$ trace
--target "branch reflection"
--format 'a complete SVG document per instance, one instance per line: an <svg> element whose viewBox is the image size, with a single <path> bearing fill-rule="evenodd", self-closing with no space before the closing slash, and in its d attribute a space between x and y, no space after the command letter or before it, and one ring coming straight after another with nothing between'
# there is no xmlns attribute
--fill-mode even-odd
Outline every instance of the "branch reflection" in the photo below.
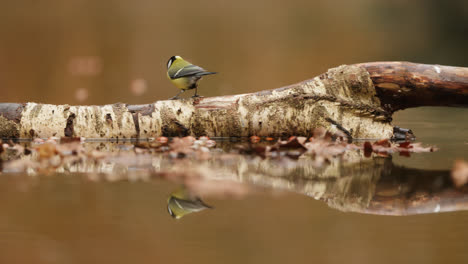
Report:
<svg viewBox="0 0 468 264"><path fill-rule="evenodd" d="M120 180L145 180L164 179L184 186L188 194L183 197L171 196L168 201L169 211L176 217L178 209L181 216L186 214L184 208L188 208L191 213L211 207L201 201L199 197L243 198L253 190L253 186L289 191L305 195L325 202L331 207L342 211L386 215L406 215L468 210L468 187L456 188L450 176L450 171L446 170L439 171L408 168L394 164L391 157L380 157L376 155L366 159L361 150L350 150L326 162L318 162L313 156L305 155L289 158L285 156L274 158L267 158L254 155L242 155L230 152L229 148L219 149L194 157L177 158L160 153L139 153L130 146L95 143L87 143L85 147L99 149L106 148L106 152L113 155L102 156L90 154L86 156L78 156L62 157L59 162L55 162L56 155L43 161L37 158L38 153L27 155L3 164L3 173L17 172L30 174L59 173L80 173L88 179L113 181ZM41 171L41 163L47 163L48 172ZM182 202L188 206L176 206Z"/></svg>

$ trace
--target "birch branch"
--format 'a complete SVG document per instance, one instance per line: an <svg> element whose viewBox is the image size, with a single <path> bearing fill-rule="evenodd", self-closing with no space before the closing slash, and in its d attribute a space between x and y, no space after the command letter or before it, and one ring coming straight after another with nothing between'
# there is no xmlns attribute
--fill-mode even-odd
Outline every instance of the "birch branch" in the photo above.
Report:
<svg viewBox="0 0 468 264"><path fill-rule="evenodd" d="M468 68L418 64L403 62L376 62L351 65L345 65L334 68L319 76L306 81L281 88L246 94L170 101L158 101L154 103L142 105L129 105L121 103L101 106L79 106L27 103L23 104L11 103L0 103L0 138L71 137L102 138L120 139L125 138L143 138L163 136L183 136L238 137L255 135L260 136L284 136L297 135L310 136L315 127L325 127L334 133L341 131L354 138L389 138L393 135L392 116L394 111L416 106L468 106Z"/></svg>

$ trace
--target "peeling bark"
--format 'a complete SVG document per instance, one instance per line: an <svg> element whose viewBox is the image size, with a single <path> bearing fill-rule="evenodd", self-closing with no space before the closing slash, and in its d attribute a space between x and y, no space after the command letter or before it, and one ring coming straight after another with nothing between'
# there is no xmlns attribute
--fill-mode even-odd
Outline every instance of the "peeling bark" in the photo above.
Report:
<svg viewBox="0 0 468 264"><path fill-rule="evenodd" d="M315 127L324 127L333 132L341 131L354 138L388 138L392 136L391 114L397 110L415 106L430 105L468 106L468 68L415 64L403 62L380 62L336 67L313 79L282 88L247 94L168 101L158 101L152 104L134 105L117 104L100 106L82 106L54 105L30 103L24 104L0 104L0 137L7 138L61 137L112 138L144 138L162 136L183 136L238 137L255 135L260 136L283 136L298 135L309 136Z"/></svg>
<svg viewBox="0 0 468 264"><path fill-rule="evenodd" d="M20 136L19 131L19 126L23 109L24 109L25 104L9 103L0 103L0 137L9 138L17 138Z"/></svg>

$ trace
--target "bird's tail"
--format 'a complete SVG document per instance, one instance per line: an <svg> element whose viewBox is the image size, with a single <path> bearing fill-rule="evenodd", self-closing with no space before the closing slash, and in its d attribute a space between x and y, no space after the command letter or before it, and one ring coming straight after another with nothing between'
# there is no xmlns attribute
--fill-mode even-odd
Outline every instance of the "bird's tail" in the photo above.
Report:
<svg viewBox="0 0 468 264"><path fill-rule="evenodd" d="M203 72L199 74L200 76L207 75L217 74L217 72Z"/></svg>

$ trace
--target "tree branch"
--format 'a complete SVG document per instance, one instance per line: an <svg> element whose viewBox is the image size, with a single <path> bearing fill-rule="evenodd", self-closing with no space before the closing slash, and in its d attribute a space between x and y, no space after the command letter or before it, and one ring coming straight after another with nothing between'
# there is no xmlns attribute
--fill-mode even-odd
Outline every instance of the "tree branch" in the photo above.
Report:
<svg viewBox="0 0 468 264"><path fill-rule="evenodd" d="M247 94L157 102L144 105L127 105L122 103L100 106L78 106L39 104L34 103L20 104L4 103L0 105L0 137L19 138L78 136L90 138L142 138L162 136L200 136L205 135L213 137L270 136L310 135L315 127L326 127L332 132L342 131L355 138L387 138L392 136L391 114L396 110L426 105L468 106L468 68L417 64L405 62L375 62L352 65L345 65L334 68L316 78L281 88Z"/></svg>
<svg viewBox="0 0 468 264"><path fill-rule="evenodd" d="M356 64L363 67L368 71L373 82L378 96L386 110L392 112L403 109L421 106L468 106L468 68L437 65L418 64L407 62L372 62L368 63Z"/></svg>

